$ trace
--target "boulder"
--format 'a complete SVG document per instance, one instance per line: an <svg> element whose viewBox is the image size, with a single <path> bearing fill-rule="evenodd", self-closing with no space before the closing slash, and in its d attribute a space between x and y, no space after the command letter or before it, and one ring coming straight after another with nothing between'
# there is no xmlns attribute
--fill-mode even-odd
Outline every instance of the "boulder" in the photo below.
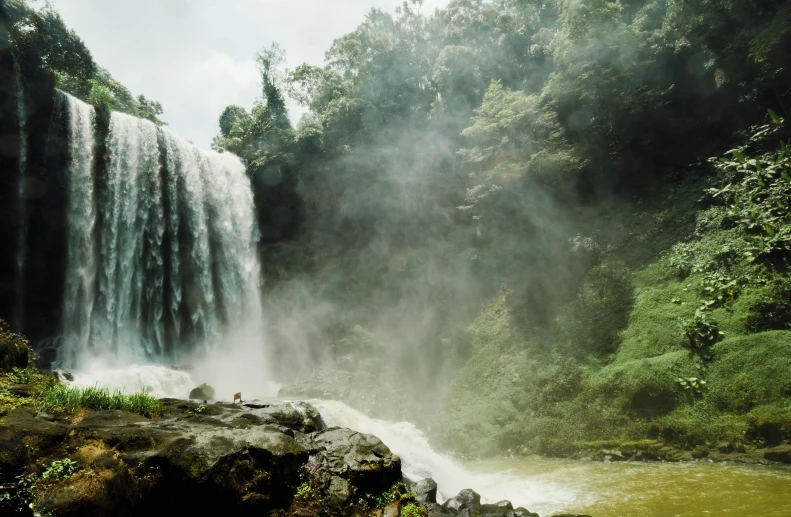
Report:
<svg viewBox="0 0 791 517"><path fill-rule="evenodd" d="M44 348L38 351L38 357L36 360L36 366L41 370L47 370L51 369L52 365L57 361L58 354L58 350L56 348L48 347L49 348Z"/></svg>
<svg viewBox="0 0 791 517"><path fill-rule="evenodd" d="M197 387L191 390L189 396L190 399L205 400L213 400L215 395L215 390L210 386L204 383Z"/></svg>
<svg viewBox="0 0 791 517"><path fill-rule="evenodd" d="M411 484L410 491L414 493L417 500L421 503L436 503L437 489L437 484L432 478L426 478Z"/></svg>
<svg viewBox="0 0 791 517"><path fill-rule="evenodd" d="M464 489L454 497L447 500L443 503L443 507L455 513L459 513L465 510L469 511L471 513L476 512L480 506L480 495L476 492L470 489Z"/></svg>
<svg viewBox="0 0 791 517"><path fill-rule="evenodd" d="M305 446L311 451L310 462L316 464L324 471L347 479L362 493L376 494L383 492L402 479L400 459L389 450L377 437L343 428L334 427L310 435Z"/></svg>
<svg viewBox="0 0 791 517"><path fill-rule="evenodd" d="M775 447L768 449L766 449L763 454L764 458L771 461L782 463L791 464L791 445L783 445Z"/></svg>
<svg viewBox="0 0 791 517"><path fill-rule="evenodd" d="M338 476L333 476L331 479L328 490L328 495L341 504L347 503L352 498L352 488L349 481Z"/></svg>

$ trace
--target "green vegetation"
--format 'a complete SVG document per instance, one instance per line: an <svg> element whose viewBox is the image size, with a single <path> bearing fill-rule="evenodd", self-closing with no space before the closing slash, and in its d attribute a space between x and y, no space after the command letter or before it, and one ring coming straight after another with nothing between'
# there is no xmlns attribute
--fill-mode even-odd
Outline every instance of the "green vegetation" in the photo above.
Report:
<svg viewBox="0 0 791 517"><path fill-rule="evenodd" d="M75 32L67 28L60 15L47 3L41 8L33 8L23 0L6 0L0 8L10 22L11 36L23 69L31 77L40 73L48 77L54 86L100 108L110 111L120 111L151 120L158 124L163 124L158 118L163 112L161 104L142 95L134 97L127 88L115 80L107 70L96 64L90 51Z"/></svg>
<svg viewBox="0 0 791 517"><path fill-rule="evenodd" d="M163 406L157 399L151 396L145 391L129 394L116 390L112 391L106 388L96 387L81 388L62 386L56 386L45 391L40 398L45 409L68 412L74 412L80 409L99 410L121 410L139 414L148 417L159 416L163 411Z"/></svg>
<svg viewBox="0 0 791 517"><path fill-rule="evenodd" d="M257 205L273 355L284 371L327 365L349 371L374 372L402 399L388 405L393 418L423 418L447 444L468 455L511 451L565 454L579 441L657 438L686 447L722 441L751 445L775 444L791 436L788 340L791 329L791 156L788 131L791 88L791 0L668 1L454 0L433 14L422 12L422 0L409 0L393 14L373 8L357 29L334 40L323 64L284 69L285 50L275 43L256 53L262 95L252 106L228 106L220 115L214 149L238 154L248 167ZM92 104L157 119L159 104L133 96L94 63L87 49L51 9L32 11L16 0L3 7L13 22L13 38L26 65ZM81 407L127 409L151 416L161 409L145 394L126 396L97 388L75 390L57 386L41 393L45 407L73 411ZM290 122L285 104L289 96L309 110L297 125ZM313 501L318 481L303 480L296 497Z"/></svg>
<svg viewBox="0 0 791 517"><path fill-rule="evenodd" d="M14 482L9 485L0 487L0 509L14 513L27 514L30 510L30 504L36 500L36 492L38 485L59 483L71 477L79 471L77 463L67 457L63 459L52 461L44 470L40 477L37 473L24 473L15 477Z"/></svg>

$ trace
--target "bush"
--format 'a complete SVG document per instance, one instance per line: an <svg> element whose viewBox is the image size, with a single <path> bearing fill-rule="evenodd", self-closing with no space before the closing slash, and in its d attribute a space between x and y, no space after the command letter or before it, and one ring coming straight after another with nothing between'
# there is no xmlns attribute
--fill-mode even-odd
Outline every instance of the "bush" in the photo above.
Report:
<svg viewBox="0 0 791 517"><path fill-rule="evenodd" d="M9 372L14 368L26 368L30 360L30 350L26 339L19 335L12 332L6 322L0 319L0 373Z"/></svg>

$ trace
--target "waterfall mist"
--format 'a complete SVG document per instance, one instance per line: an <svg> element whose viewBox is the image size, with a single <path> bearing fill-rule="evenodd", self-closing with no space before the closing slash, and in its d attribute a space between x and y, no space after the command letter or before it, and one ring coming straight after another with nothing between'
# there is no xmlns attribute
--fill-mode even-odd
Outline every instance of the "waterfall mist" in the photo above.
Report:
<svg viewBox="0 0 791 517"><path fill-rule="evenodd" d="M135 365L171 365L192 371L196 382L208 382L229 392L245 389L262 396L271 393L260 293L261 269L255 246L258 236L251 188L243 164L233 155L202 151L169 131L146 120L115 112L109 116L104 159L98 159L99 119L94 108L64 93L69 131L67 210L68 256L59 365L85 372L100 372Z"/></svg>
<svg viewBox="0 0 791 517"><path fill-rule="evenodd" d="M27 136L26 123L27 117L25 105L24 87L19 59L13 59L16 84L16 103L19 133L18 184L18 219L19 223L16 256L16 296L14 316L14 323L17 328L22 328L24 321L25 265L27 257L28 224L26 198L27 166Z"/></svg>

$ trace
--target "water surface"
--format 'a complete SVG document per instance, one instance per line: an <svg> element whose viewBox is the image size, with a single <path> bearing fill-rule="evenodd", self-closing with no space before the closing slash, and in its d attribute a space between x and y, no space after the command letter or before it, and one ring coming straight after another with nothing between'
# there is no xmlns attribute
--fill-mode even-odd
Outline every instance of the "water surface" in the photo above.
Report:
<svg viewBox="0 0 791 517"><path fill-rule="evenodd" d="M709 515L725 515L757 517L791 517L791 468L785 467L702 462L690 463L610 463L584 462L538 458L486 460L464 465L484 484L477 490L491 499L510 499L544 516L560 513L586 513L596 517L697 517ZM553 497L542 496L534 490L536 484L563 488L563 493L554 492Z"/></svg>

